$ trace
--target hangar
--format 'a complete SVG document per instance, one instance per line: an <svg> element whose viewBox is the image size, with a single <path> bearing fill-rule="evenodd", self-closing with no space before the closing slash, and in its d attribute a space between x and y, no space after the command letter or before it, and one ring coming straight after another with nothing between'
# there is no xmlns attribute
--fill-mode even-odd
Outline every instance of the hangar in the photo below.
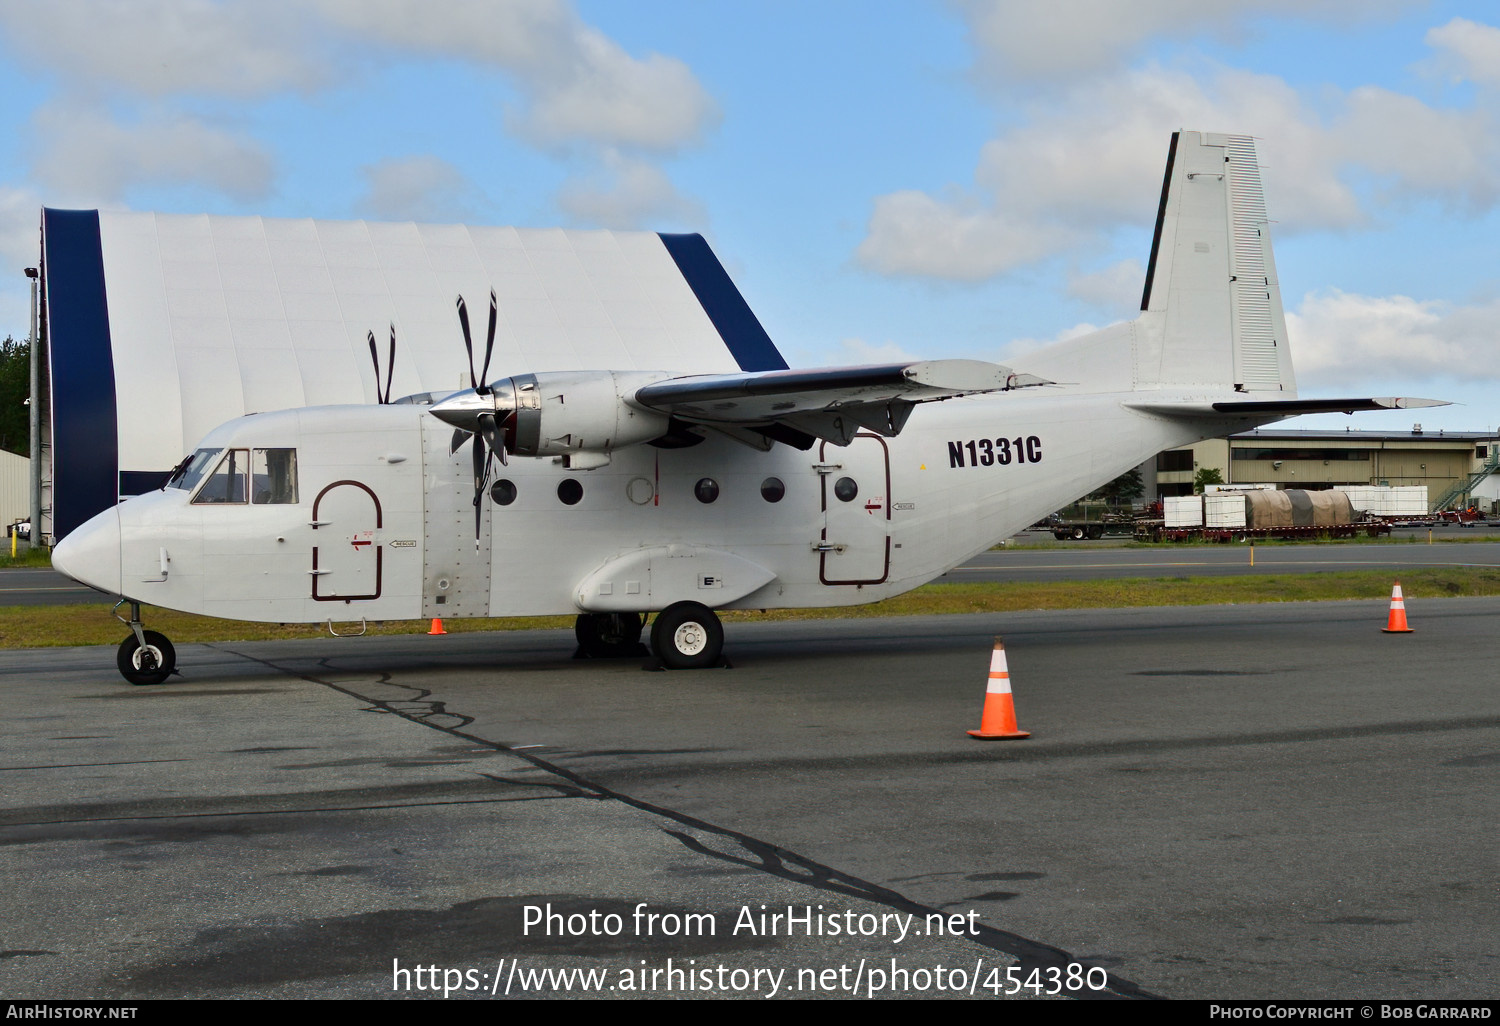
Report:
<svg viewBox="0 0 1500 1026"><path fill-rule="evenodd" d="M383 366L390 331L396 335L392 397L468 388L468 365L455 311L457 295L478 312L493 288L500 309L492 370L510 374L589 367L704 373L785 369L786 363L701 235L43 209L37 326L42 398L41 533L50 543L122 497L157 488L192 445L211 429L240 415L286 408L376 401L376 367L367 338L374 332Z"/></svg>
<svg viewBox="0 0 1500 1026"><path fill-rule="evenodd" d="M1155 471L1155 495L1167 496L1192 494L1195 472L1206 467L1219 470L1224 483L1271 483L1280 488L1317 489L1365 485L1427 487L1431 509L1438 510L1479 501L1489 511L1496 495L1493 476L1500 467L1500 436L1493 432L1462 432L1425 429L1418 423L1409 431L1346 430L1341 431L1265 428L1163 452L1147 468Z"/></svg>

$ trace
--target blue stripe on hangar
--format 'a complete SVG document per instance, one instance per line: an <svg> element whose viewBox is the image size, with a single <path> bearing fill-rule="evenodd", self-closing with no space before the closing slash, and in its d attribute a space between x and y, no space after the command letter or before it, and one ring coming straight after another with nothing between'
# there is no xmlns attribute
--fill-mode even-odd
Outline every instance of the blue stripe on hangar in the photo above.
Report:
<svg viewBox="0 0 1500 1026"><path fill-rule="evenodd" d="M660 238L742 371L752 372L788 369L787 364L717 258L700 234L659 234Z"/></svg>
<svg viewBox="0 0 1500 1026"><path fill-rule="evenodd" d="M118 447L115 385L98 211L43 209L43 260L46 292L47 340L51 386L52 449L53 484L52 499L53 535L59 539L98 512L113 506L117 500Z"/></svg>

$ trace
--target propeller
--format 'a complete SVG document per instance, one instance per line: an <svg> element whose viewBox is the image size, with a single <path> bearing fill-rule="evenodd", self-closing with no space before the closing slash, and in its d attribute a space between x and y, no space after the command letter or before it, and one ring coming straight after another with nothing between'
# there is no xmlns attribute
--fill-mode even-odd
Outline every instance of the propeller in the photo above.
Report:
<svg viewBox="0 0 1500 1026"><path fill-rule="evenodd" d="M515 411L510 411L502 422L497 420L494 395L487 381L498 321L498 301L495 292L491 290L485 349L480 372L476 375L474 368L474 345L466 303L461 295L457 300L457 311L468 359L473 398L479 400L471 404L478 410L475 429L457 428L450 443L450 456L468 439L473 438L473 464L476 547L478 547L482 523L482 500L489 477L493 457L497 457L502 465L508 465L505 438L507 432L514 433Z"/></svg>
<svg viewBox="0 0 1500 1026"><path fill-rule="evenodd" d="M394 359L396 350L396 333L394 323L390 327L389 351L384 389L381 388L381 368L379 360L377 343L372 331L367 333L368 343L374 367L376 385L376 400L378 404L389 404L393 378Z"/></svg>

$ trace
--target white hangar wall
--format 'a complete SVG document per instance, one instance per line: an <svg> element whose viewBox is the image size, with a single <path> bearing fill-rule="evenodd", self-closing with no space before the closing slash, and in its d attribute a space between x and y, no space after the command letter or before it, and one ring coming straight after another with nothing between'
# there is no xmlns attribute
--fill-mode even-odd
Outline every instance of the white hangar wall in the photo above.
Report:
<svg viewBox="0 0 1500 1026"><path fill-rule="evenodd" d="M117 498L154 486L203 435L221 423L246 413L315 405L376 402L376 380L366 335L374 331L384 367L391 324L397 337L392 396L468 388L468 366L454 301L464 296L480 364L492 288L498 297L499 317L490 380L517 373L573 369L663 369L685 374L780 369L785 363L701 236L653 233L47 210L43 212L44 337L51 371L53 533L59 537Z"/></svg>

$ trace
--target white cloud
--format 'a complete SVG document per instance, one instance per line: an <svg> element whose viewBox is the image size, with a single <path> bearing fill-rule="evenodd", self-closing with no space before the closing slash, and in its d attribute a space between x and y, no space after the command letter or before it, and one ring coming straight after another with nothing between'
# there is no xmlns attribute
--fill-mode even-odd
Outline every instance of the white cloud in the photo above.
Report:
<svg viewBox="0 0 1500 1026"><path fill-rule="evenodd" d="M41 107L33 121L39 138L32 170L34 179L48 183L50 197L63 196L74 202L102 203L119 199L129 188L143 184L172 183L201 183L240 199L256 199L269 192L273 164L259 145L170 110L152 111L134 125L118 124L94 109L69 104Z"/></svg>
<svg viewBox="0 0 1500 1026"><path fill-rule="evenodd" d="M244 97L286 88L307 89L326 83L331 68L318 55L298 5L282 0L258 0L254 3L201 0L49 0L45 3L8 3L0 6L0 22L8 49L32 65L55 69L76 89L86 82L105 83L151 96L201 92Z"/></svg>
<svg viewBox="0 0 1500 1026"><path fill-rule="evenodd" d="M356 203L359 208L380 219L431 222L464 221L473 213L481 199L477 188L452 164L433 155L420 155L409 157L388 159L362 168L361 172L367 183L367 193Z"/></svg>
<svg viewBox="0 0 1500 1026"><path fill-rule="evenodd" d="M340 30L407 52L460 58L501 69L514 78L528 101L507 118L514 129L541 146L561 146L580 141L606 146L669 152L694 141L719 118L716 106L688 67L680 60L654 53L640 58L629 55L619 44L580 19L566 0L514 0L500 5L489 0L447 0L438 4L408 0L317 0L316 9Z"/></svg>
<svg viewBox="0 0 1500 1026"><path fill-rule="evenodd" d="M1500 28L1481 24L1459 17L1442 26L1431 29L1426 35L1425 41L1439 52L1434 57L1434 65L1455 78L1491 86L1500 85Z"/></svg>
<svg viewBox="0 0 1500 1026"><path fill-rule="evenodd" d="M32 190L0 185L0 259L5 261L4 272L19 274L22 268L37 265L40 253L40 211L43 205L41 197Z"/></svg>
<svg viewBox="0 0 1500 1026"><path fill-rule="evenodd" d="M1316 111L1280 77L1209 65L1196 74L1154 65L1084 81L1025 105L1025 122L983 145L975 174L976 189L939 195L905 190L876 198L867 237L856 252L861 263L881 273L973 282L1082 245L1102 247L1109 232L1122 225L1148 225L1156 212L1168 138L1178 128L1256 135L1269 208L1278 235L1315 229L1350 230L1367 223L1383 203L1430 198L1475 212L1500 203L1500 132L1488 108L1440 109L1413 97L1370 86L1322 97L1330 113ZM1375 195L1364 200L1351 182L1372 183Z"/></svg>
<svg viewBox="0 0 1500 1026"><path fill-rule="evenodd" d="M1122 314L1133 311L1139 306L1144 286L1145 274L1144 265L1137 259L1125 259L1092 273L1071 273L1067 289L1068 294L1105 309Z"/></svg>
<svg viewBox="0 0 1500 1026"><path fill-rule="evenodd" d="M919 191L905 191L877 197L866 236L855 253L861 264L882 274L918 276L965 282L979 282L1060 252L1078 241L1078 232L1033 216L1030 211L988 208L975 197L958 195L940 200Z"/></svg>
<svg viewBox="0 0 1500 1026"><path fill-rule="evenodd" d="M1361 383L1394 380L1415 382L1500 379L1500 348L1495 347L1495 325L1500 322L1500 299L1474 305L1457 305L1402 296L1373 297L1331 290L1306 294L1299 310L1287 312L1288 332L1301 386L1347 387Z"/></svg>
<svg viewBox="0 0 1500 1026"><path fill-rule="evenodd" d="M1230 40L1244 35L1252 19L1278 15L1347 20L1375 15L1413 5L1412 0L1217 0L1209 4L1196 0L990 0L952 0L968 24L984 72L1002 79L1038 81L1050 79L1065 81L1082 75L1115 69L1155 40L1215 34Z"/></svg>
<svg viewBox="0 0 1500 1026"><path fill-rule="evenodd" d="M695 201L680 194L665 173L652 164L611 151L604 153L602 173L570 181L560 190L557 200L560 208L575 221L592 226L615 229L685 227L701 230L707 223L707 212Z"/></svg>

